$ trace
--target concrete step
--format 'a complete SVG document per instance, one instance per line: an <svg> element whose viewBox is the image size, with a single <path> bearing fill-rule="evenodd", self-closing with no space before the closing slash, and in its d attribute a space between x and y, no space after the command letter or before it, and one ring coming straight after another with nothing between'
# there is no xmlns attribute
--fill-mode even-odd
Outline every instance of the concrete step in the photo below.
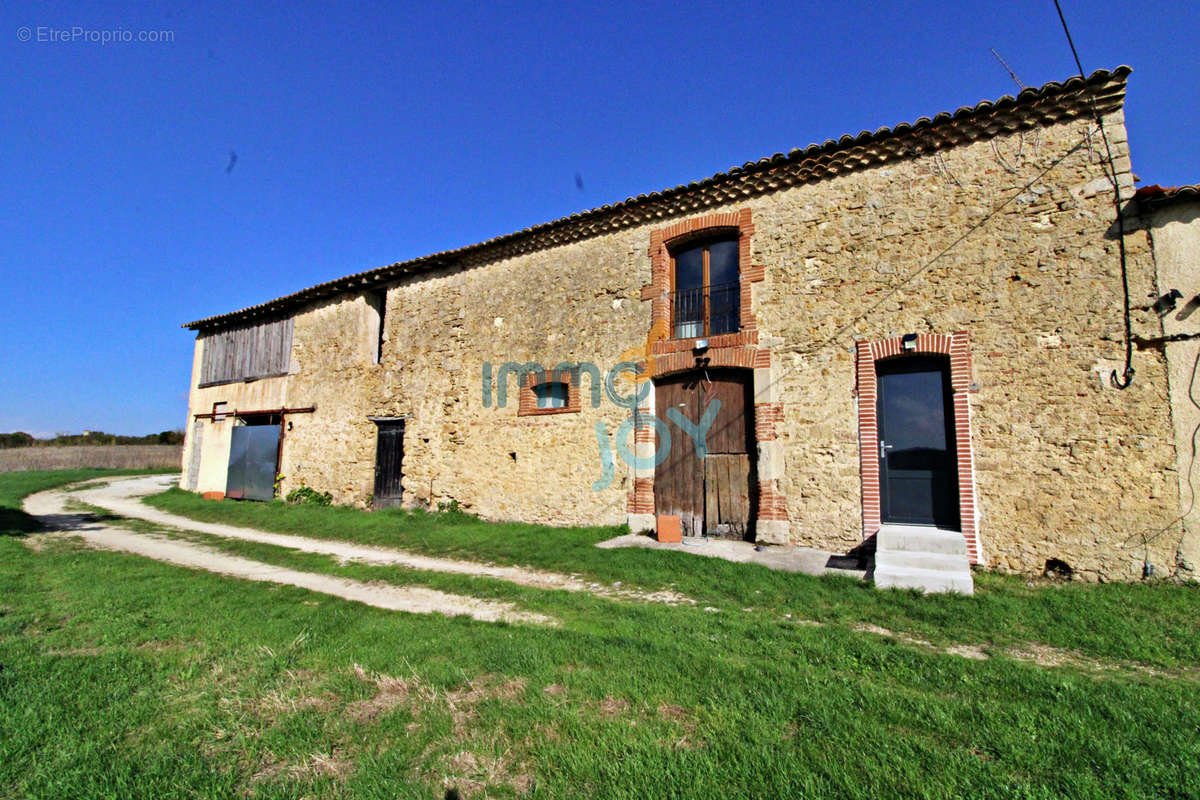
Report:
<svg viewBox="0 0 1200 800"><path fill-rule="evenodd" d="M883 565L877 564L874 573L874 584L880 588L899 588L918 589L926 593L935 593L956 592L967 595L973 594L973 580L969 571L964 572Z"/></svg>
<svg viewBox="0 0 1200 800"><path fill-rule="evenodd" d="M967 552L965 538L960 532L920 526L882 525L878 531L876 538L877 551L910 552L934 553L965 556Z"/></svg>
<svg viewBox="0 0 1200 800"><path fill-rule="evenodd" d="M970 565L966 555L931 552L901 551L877 551L875 559L877 568L881 564L891 567L897 567L954 572L970 574Z"/></svg>

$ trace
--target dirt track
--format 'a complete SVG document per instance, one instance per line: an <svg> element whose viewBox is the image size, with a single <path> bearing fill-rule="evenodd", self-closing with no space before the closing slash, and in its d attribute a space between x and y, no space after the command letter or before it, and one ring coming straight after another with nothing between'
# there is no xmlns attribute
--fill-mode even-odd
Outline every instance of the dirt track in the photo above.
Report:
<svg viewBox="0 0 1200 800"><path fill-rule="evenodd" d="M81 501L105 509L121 516L139 519L161 525L223 537L272 545L308 552L334 556L345 562L357 562L380 565L393 565L429 571L490 578L539 589L587 592L608 598L670 603L691 602L680 594L665 591L643 592L630 588L608 586L559 573L522 567L500 566L453 559L425 556L401 550L363 545L342 541L275 533L224 524L200 522L159 510L140 502L141 497L163 491L175 479L161 475L117 480L96 489L84 488L71 493Z"/></svg>
<svg viewBox="0 0 1200 800"><path fill-rule="evenodd" d="M82 501L122 513L110 505L123 508L126 500L141 510L154 511L128 497L159 491L175 479L155 476L117 481L102 488L73 492L69 489L40 492L25 499L24 509L60 535L76 536L95 548L126 552L192 569L198 569L244 579L290 585L386 609L416 613L439 613L451 616L465 615L481 621L498 621L542 625L558 624L549 616L517 610L516 604L447 593L427 588L368 583L280 567L228 554L197 544L133 531L99 522L92 515L69 512L66 508L67 499L74 495ZM197 529L216 527L156 512L175 521L175 526ZM141 514L126 514L161 521ZM311 548L308 552L331 552ZM109 505L100 504L99 499L106 499Z"/></svg>

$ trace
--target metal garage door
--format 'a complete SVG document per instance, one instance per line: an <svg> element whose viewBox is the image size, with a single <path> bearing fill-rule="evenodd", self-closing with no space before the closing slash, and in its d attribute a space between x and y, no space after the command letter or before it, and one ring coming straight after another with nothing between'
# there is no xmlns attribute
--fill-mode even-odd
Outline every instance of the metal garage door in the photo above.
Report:
<svg viewBox="0 0 1200 800"><path fill-rule="evenodd" d="M230 458L227 478L226 497L267 501L273 498L276 475L279 440L279 427L275 425L247 425L233 428L231 434Z"/></svg>

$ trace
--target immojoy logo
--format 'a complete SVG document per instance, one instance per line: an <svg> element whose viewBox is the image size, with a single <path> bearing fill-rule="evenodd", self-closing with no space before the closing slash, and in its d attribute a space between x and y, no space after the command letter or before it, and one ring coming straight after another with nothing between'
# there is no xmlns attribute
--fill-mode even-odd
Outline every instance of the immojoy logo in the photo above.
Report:
<svg viewBox="0 0 1200 800"><path fill-rule="evenodd" d="M599 421L595 425L595 434L600 457L601 477L592 484L593 491L601 491L611 486L614 476L614 448L621 460L635 469L654 469L667 458L673 444L670 426L655 414L639 411L639 406L649 397L655 359L652 349L654 342L668 338L667 324L661 320L652 329L644 344L624 351L613 366L604 373L594 362L560 362L549 371L539 362L503 362L497 371L491 361L482 364L482 401L485 408L492 408L494 395L496 408L506 408L509 379L514 374L520 387L533 375L535 385L547 382L568 382L580 388L584 372L590 376L590 402L593 409L601 406L601 387L611 403L629 410L629 416L617 429L611 443L605 424ZM686 434L700 459L707 455L707 433L719 413L721 401L713 397L706 405L699 420L692 421L677 408L666 409L666 418ZM639 456L630 445L635 429L653 427L657 433L655 446L651 455ZM632 392L625 394L617 386L618 382L632 385Z"/></svg>

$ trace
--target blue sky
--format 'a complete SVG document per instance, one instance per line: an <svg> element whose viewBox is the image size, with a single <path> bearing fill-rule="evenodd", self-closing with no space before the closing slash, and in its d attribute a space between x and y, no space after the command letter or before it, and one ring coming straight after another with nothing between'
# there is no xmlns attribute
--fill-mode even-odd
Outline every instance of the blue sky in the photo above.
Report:
<svg viewBox="0 0 1200 800"><path fill-rule="evenodd" d="M92 428L131 435L184 427L193 337L180 323L271 299L323 280L478 241L629 196L695 180L760 156L997 97L1018 89L988 49L995 47L1028 86L1067 78L1076 71L1052 2L657 3L610 3L226 4L8 3L0 14L0 293L0 431L24 430L41 435ZM1127 110L1134 169L1146 184L1200 182L1200 83L1194 54L1200 18L1189 2L1063 2L1086 70L1132 64ZM89 31L171 31L170 43L45 41L76 26Z"/></svg>

